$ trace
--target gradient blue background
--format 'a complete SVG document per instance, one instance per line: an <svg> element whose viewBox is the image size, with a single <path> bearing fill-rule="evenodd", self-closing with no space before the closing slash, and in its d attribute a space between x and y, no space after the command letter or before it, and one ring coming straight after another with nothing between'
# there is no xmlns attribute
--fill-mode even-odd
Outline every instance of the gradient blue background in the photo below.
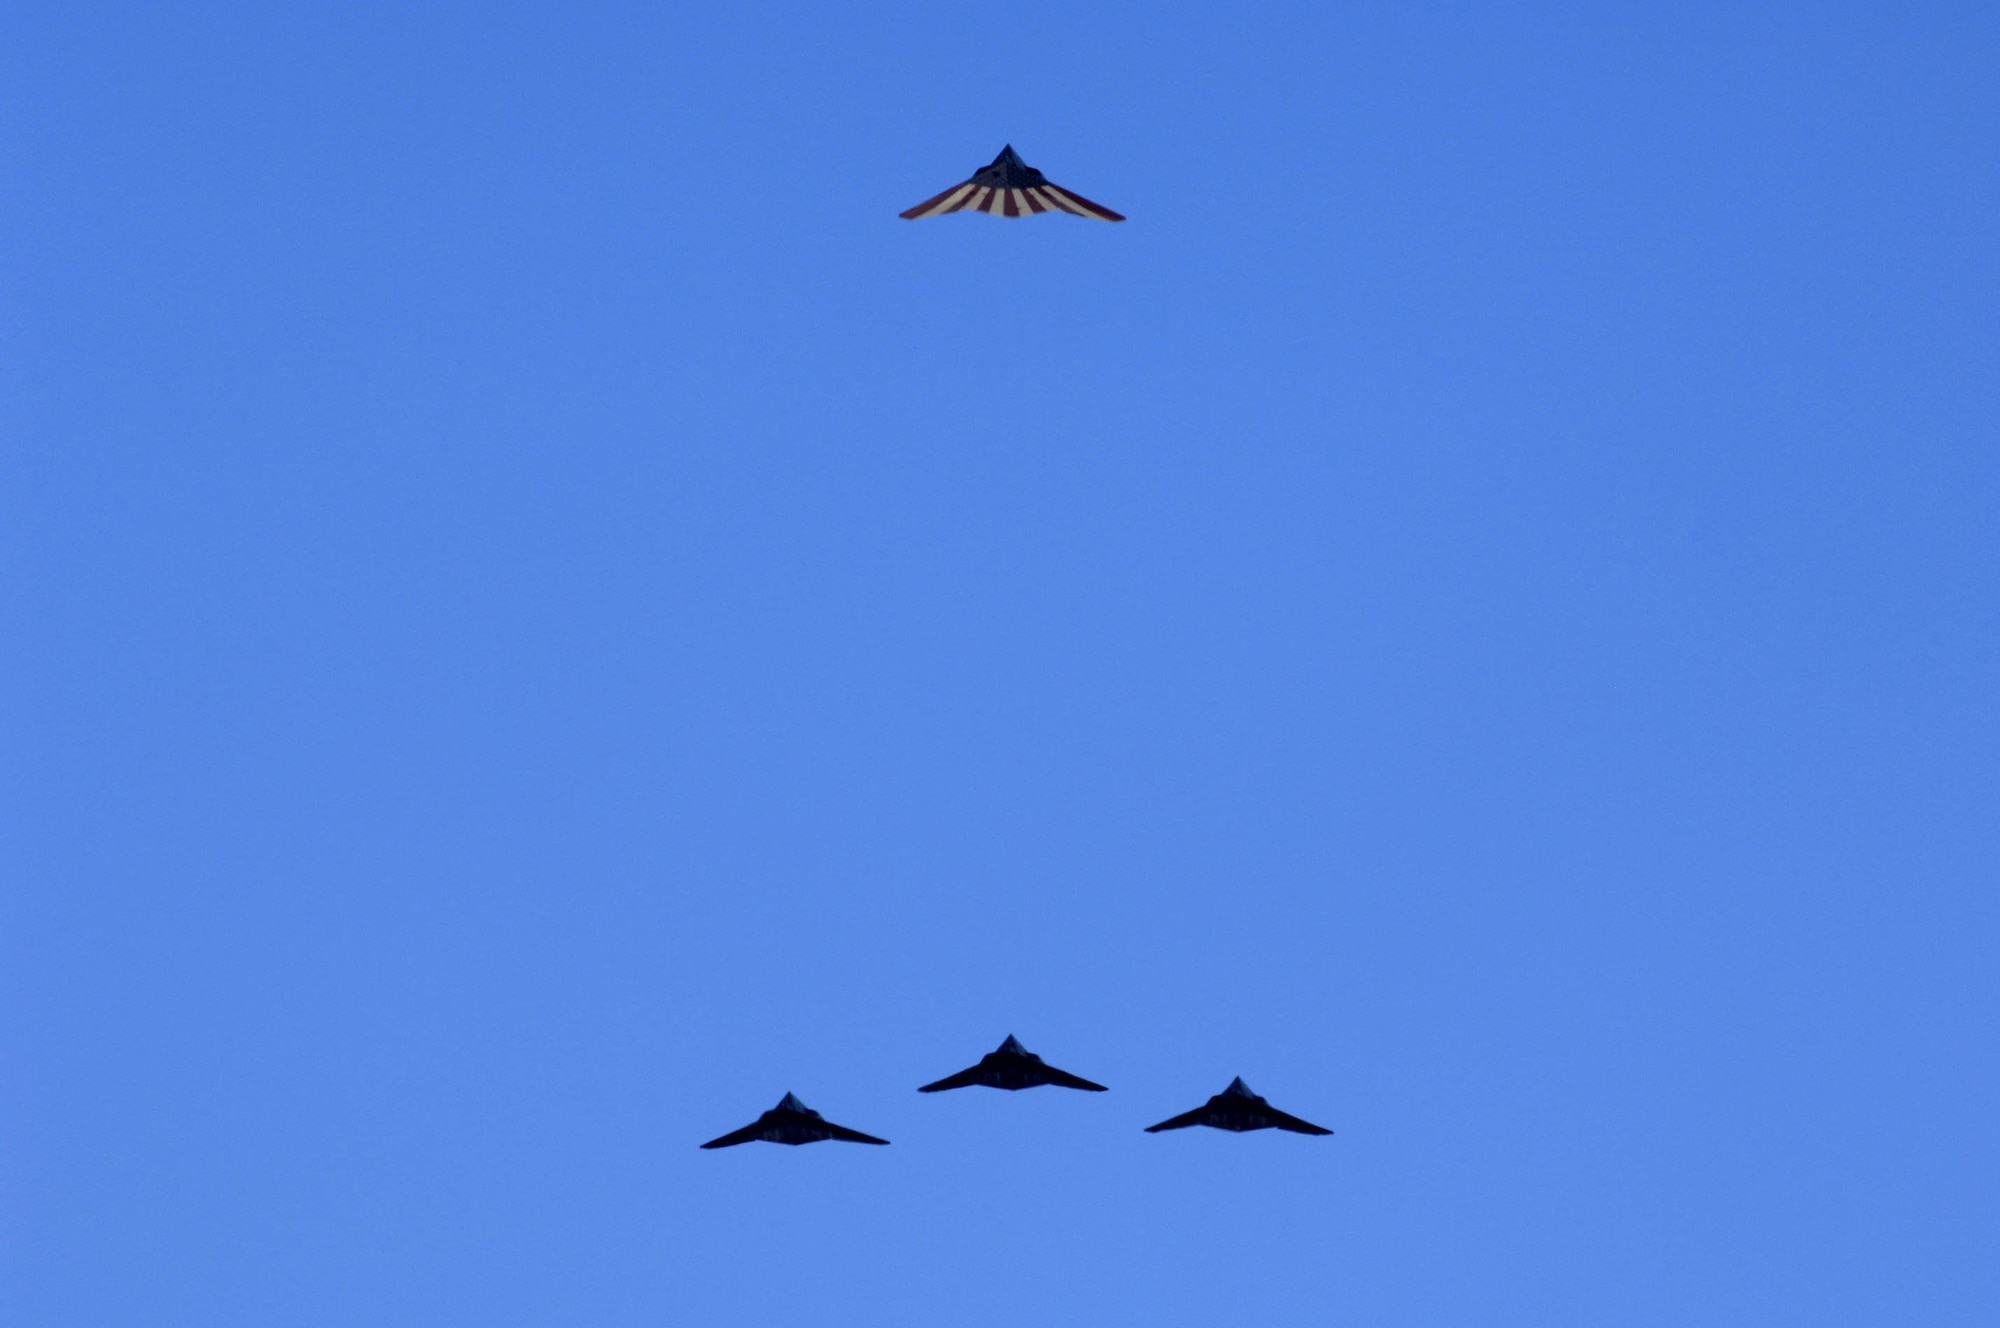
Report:
<svg viewBox="0 0 2000 1328"><path fill-rule="evenodd" d="M0 40L5 801L0 1319L19 1326L721 1324L1991 1325L2000 1315L2000 903L2000 78L2000 12L1990 7L1148 6L9 6ZM895 219L1007 143L1131 223ZM1010 1033L1113 1092L918 1095ZM1140 1133L1236 1076L1337 1136ZM696 1151L789 1091L895 1146Z"/></svg>

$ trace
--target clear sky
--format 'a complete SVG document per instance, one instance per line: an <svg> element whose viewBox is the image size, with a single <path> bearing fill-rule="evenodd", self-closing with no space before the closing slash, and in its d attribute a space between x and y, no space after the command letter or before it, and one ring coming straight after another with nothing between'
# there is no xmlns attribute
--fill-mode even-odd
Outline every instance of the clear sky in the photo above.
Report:
<svg viewBox="0 0 2000 1328"><path fill-rule="evenodd" d="M5 875L0 917L0 1322L21 1328L322 1325L1989 1325L2000 1320L2000 449L2000 11L1993 6L1123 6L1119 5L8 5L0 25L0 579ZM1011 144L1050 177L1132 220L896 219ZM1113 1091L916 1094L1008 1035ZM1242 1077L1334 1137L1140 1132ZM893 1146L697 1148L793 1093Z"/></svg>

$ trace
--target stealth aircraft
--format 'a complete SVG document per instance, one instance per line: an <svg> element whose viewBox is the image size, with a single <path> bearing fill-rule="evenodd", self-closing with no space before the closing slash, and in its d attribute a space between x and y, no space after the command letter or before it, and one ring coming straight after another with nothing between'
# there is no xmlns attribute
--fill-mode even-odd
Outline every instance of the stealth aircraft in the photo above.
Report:
<svg viewBox="0 0 2000 1328"><path fill-rule="evenodd" d="M1009 144L992 162L961 183L899 214L906 219L922 219L968 209L1011 219L1056 211L1109 222L1124 222L1124 216L1050 182L1037 169L1027 166Z"/></svg>
<svg viewBox="0 0 2000 1328"><path fill-rule="evenodd" d="M789 1145L799 1145L828 1139L885 1146L889 1141L828 1122L789 1092L776 1107L763 1113L754 1123L700 1145L705 1149L716 1149L760 1140Z"/></svg>
<svg viewBox="0 0 2000 1328"><path fill-rule="evenodd" d="M1108 1091L1103 1086L1047 1065L1010 1034L997 1050L988 1054L975 1066L921 1087L918 1091L928 1093L979 1085L1013 1091L1044 1085L1050 1085L1096 1092Z"/></svg>
<svg viewBox="0 0 2000 1328"><path fill-rule="evenodd" d="M1239 1076L1223 1092L1211 1097L1204 1106L1146 1128L1149 1133L1201 1125L1236 1132L1276 1128L1309 1135L1329 1135L1331 1131L1271 1107L1263 1097L1256 1095Z"/></svg>

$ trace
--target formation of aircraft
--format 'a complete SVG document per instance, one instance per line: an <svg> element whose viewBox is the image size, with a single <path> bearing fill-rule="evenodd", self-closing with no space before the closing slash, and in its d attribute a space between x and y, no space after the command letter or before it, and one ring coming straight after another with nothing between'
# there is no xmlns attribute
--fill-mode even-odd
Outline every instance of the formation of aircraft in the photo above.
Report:
<svg viewBox="0 0 2000 1328"><path fill-rule="evenodd" d="M1007 219L1057 213L1110 222L1124 222L1125 216L1053 183L1023 160L1010 144L969 178L899 214L912 221L969 210ZM926 1094L976 1086L1015 1091L1047 1085L1091 1092L1109 1091L1104 1086L1049 1065L1010 1034L996 1050L985 1055L976 1065L919 1087ZM1239 1077L1200 1107L1145 1128L1150 1134L1200 1125L1235 1133L1274 1129L1320 1137L1333 1132L1271 1106ZM757 1141L797 1145L832 1139L881 1146L889 1141L829 1122L788 1091L779 1104L748 1125L700 1145L707 1150Z"/></svg>
<svg viewBox="0 0 2000 1328"><path fill-rule="evenodd" d="M987 1054L973 1067L920 1087L919 1092L932 1093L973 1086L1015 1091L1046 1085L1096 1092L1108 1091L1104 1086L1048 1065L1010 1034L995 1051ZM1201 1107L1146 1128L1151 1133L1202 1125L1237 1133L1274 1128L1307 1135L1330 1135L1332 1131L1276 1109L1238 1078ZM776 1107L763 1113L755 1122L700 1145L705 1149L717 1149L755 1141L797 1145L830 1139L883 1146L889 1141L829 1122L789 1092Z"/></svg>

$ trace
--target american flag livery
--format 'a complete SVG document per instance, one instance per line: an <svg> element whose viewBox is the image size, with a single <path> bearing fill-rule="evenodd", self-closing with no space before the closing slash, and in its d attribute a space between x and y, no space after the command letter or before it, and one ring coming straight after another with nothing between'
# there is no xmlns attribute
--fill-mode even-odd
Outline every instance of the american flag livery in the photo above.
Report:
<svg viewBox="0 0 2000 1328"><path fill-rule="evenodd" d="M899 214L911 220L970 210L1011 218L1056 211L1109 222L1123 222L1126 217L1047 181L1040 171L1026 165L1009 144L988 166L978 171L971 179Z"/></svg>

